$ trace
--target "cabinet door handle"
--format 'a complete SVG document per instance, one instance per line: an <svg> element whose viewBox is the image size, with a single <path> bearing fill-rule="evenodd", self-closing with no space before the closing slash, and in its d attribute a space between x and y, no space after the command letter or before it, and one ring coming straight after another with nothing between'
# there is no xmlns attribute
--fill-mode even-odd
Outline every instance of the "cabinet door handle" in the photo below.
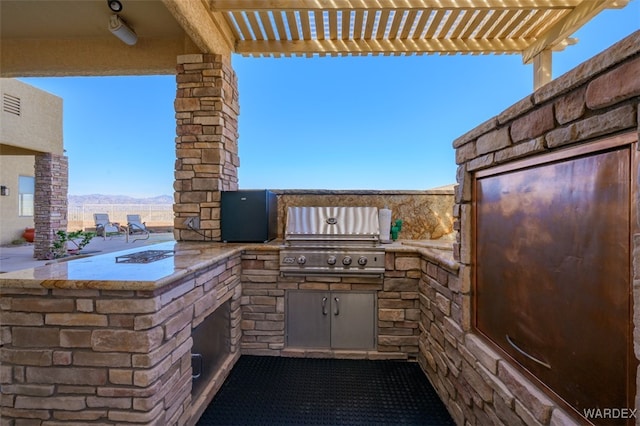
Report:
<svg viewBox="0 0 640 426"><path fill-rule="evenodd" d="M197 353L193 353L191 354L192 368L192 379L196 379L200 377L202 375L203 367L203 358L202 354Z"/></svg>
<svg viewBox="0 0 640 426"><path fill-rule="evenodd" d="M337 297L334 298L335 304L335 311L334 315L339 315L339 305L340 299Z"/></svg>
<svg viewBox="0 0 640 426"><path fill-rule="evenodd" d="M506 338L507 342L517 351L524 356L534 362L549 369L551 369L551 365L529 354L515 344L515 342L511 339L509 335L507 333Z"/></svg>
<svg viewBox="0 0 640 426"><path fill-rule="evenodd" d="M322 313L323 315L327 315L326 305L327 299L328 301L327 297L323 297L322 302Z"/></svg>

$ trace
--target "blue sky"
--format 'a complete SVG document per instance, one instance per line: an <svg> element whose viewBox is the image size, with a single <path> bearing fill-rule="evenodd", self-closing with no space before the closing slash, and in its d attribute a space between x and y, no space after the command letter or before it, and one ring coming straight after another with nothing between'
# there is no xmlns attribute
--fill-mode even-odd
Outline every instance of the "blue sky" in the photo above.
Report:
<svg viewBox="0 0 640 426"><path fill-rule="evenodd" d="M241 111L239 119L240 189L427 189L454 183L456 170L452 141L531 93L533 88L532 65L523 65L520 55L482 56L433 56L408 57L282 58L278 59L233 57L232 64L238 75ZM20 80L63 98L64 143L70 166L69 193L75 195L98 193L127 195L141 197L172 194L175 156L175 122L173 106L176 91L175 76L146 76L142 77L81 77L25 78ZM556 78L640 28L640 0L632 0L625 9L605 10L574 35L580 42L553 55L553 77Z"/></svg>

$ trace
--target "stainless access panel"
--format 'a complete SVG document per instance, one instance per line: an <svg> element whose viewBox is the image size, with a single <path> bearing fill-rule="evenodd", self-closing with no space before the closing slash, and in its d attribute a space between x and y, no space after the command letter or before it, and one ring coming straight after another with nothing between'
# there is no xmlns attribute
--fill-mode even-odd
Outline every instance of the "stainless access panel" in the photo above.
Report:
<svg viewBox="0 0 640 426"><path fill-rule="evenodd" d="M376 294L372 292L330 292L307 290L292 290L287 292L287 304L286 308L287 326L287 346L299 348L321 348L344 349L373 349L375 345L376 325Z"/></svg>
<svg viewBox="0 0 640 426"><path fill-rule="evenodd" d="M335 349L373 349L375 344L375 298L375 293L339 292L331 292L332 311L331 338L331 347Z"/></svg>
<svg viewBox="0 0 640 426"><path fill-rule="evenodd" d="M294 347L311 348L330 347L331 332L330 323L331 319L330 292L306 291L287 291L287 298L286 314L287 318L287 344Z"/></svg>

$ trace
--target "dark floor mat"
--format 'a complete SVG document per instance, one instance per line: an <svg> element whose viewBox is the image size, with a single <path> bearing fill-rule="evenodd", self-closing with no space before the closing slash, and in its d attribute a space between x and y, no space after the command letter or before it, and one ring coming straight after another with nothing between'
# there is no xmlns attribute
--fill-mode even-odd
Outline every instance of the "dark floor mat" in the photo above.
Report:
<svg viewBox="0 0 640 426"><path fill-rule="evenodd" d="M218 393L198 422L198 426L217 425L432 425L437 426L454 425L453 420L417 363L397 361L380 361L241 356Z"/></svg>

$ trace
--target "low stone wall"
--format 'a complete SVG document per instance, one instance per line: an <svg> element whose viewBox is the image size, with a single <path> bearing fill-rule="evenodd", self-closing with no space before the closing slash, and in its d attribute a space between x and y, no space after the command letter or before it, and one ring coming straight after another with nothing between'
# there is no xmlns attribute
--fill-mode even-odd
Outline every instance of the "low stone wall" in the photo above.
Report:
<svg viewBox="0 0 640 426"><path fill-rule="evenodd" d="M636 32L604 52L541 88L531 95L454 141L458 166L455 213L457 234L453 257L459 262L458 271L439 265L423 267L421 290L421 305L423 313L420 353L421 364L458 424L476 425L495 424L577 425L584 421L572 417L543 391L514 368L511 363L488 346L472 327L471 289L474 264L473 221L473 176L477 171L539 154L589 142L596 138L628 132L638 132L638 101L640 94L640 32ZM633 251L636 265L640 260L638 246L640 240L635 235ZM634 317L635 329L640 325L640 316L636 305ZM639 356L639 337L635 332L635 357ZM632 264L630 272L636 282L640 277ZM634 287L634 300L638 300L638 288ZM635 409L640 405L636 396Z"/></svg>
<svg viewBox="0 0 640 426"><path fill-rule="evenodd" d="M385 257L386 270L384 279L351 277L279 277L279 254L277 250L271 252L261 251L246 251L242 257L242 353L256 355L311 357L325 357L383 359L402 359L415 358L418 352L419 310L418 284L420 277L420 260L415 251L388 252ZM372 291L377 293L377 346L375 351L285 348L285 294L287 290L360 291Z"/></svg>
<svg viewBox="0 0 640 426"><path fill-rule="evenodd" d="M150 425L193 424L220 386L239 355L240 323L240 254L228 259L154 292L142 291L77 290L63 289L2 289L0 318L1 332L0 382L2 386L2 424L19 424L62 423L85 424L96 422L103 424L145 424ZM231 354L223 372L206 390L198 402L191 399L192 370L191 365L192 330L226 300L231 300Z"/></svg>

